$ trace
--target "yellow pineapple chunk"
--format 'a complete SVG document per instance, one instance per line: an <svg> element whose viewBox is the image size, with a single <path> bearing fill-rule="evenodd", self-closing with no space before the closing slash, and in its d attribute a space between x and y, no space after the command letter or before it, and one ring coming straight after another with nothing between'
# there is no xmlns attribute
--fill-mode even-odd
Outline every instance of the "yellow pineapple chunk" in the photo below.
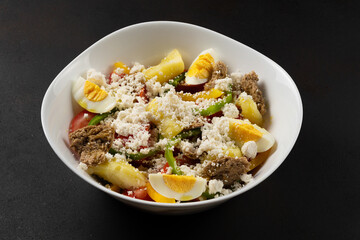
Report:
<svg viewBox="0 0 360 240"><path fill-rule="evenodd" d="M178 134L183 130L183 127L178 123L170 117L165 117L158 125L160 133L160 134L166 138L170 138L169 139L174 137Z"/></svg>
<svg viewBox="0 0 360 240"><path fill-rule="evenodd" d="M223 149L223 152L224 156L234 158L239 158L243 156L243 155L240 148L236 146L232 146L234 147L230 147ZM205 160L211 161L213 161L219 158L218 157L217 155L212 155L209 154L202 156L201 160L202 164Z"/></svg>
<svg viewBox="0 0 360 240"><path fill-rule="evenodd" d="M225 156L231 157L234 158L239 158L243 156L243 155L239 147L230 147L224 151Z"/></svg>
<svg viewBox="0 0 360 240"><path fill-rule="evenodd" d="M125 74L129 74L130 70L129 67L122 62L118 61L120 62L116 62L114 65L115 70L116 69L119 68L123 69Z"/></svg>
<svg viewBox="0 0 360 240"><path fill-rule="evenodd" d="M137 169L125 161L110 161L94 166L90 166L87 171L90 174L94 174L115 185L121 188L128 189L135 189L146 185L147 179L145 175Z"/></svg>
<svg viewBox="0 0 360 240"><path fill-rule="evenodd" d="M180 54L178 50L174 49L163 59L161 60L160 64L148 68L143 71L144 75L147 80L148 80L156 76L156 81L162 83L164 83L171 79L172 79L183 72L184 72L184 63Z"/></svg>
<svg viewBox="0 0 360 240"><path fill-rule="evenodd" d="M241 107L242 111L241 114L251 122L251 123L256 124L259 126L262 126L263 121L262 116L259 110L258 109L256 104L250 96L246 96L240 95L238 99L236 101L236 105L240 107Z"/></svg>
<svg viewBox="0 0 360 240"><path fill-rule="evenodd" d="M183 130L183 127L174 119L170 116L166 116L160 111L158 111L159 105L158 107L158 102L154 99L147 105L146 110L147 111L151 112L153 116L152 121L155 125L159 128L160 134L166 138L171 138L175 136Z"/></svg>
<svg viewBox="0 0 360 240"><path fill-rule="evenodd" d="M200 98L209 99L218 98L222 96L223 94L223 92L217 89L211 88L213 89L211 89L207 91L202 91L195 94L187 93L183 93L179 92L178 94L182 99L184 101L195 101Z"/></svg>

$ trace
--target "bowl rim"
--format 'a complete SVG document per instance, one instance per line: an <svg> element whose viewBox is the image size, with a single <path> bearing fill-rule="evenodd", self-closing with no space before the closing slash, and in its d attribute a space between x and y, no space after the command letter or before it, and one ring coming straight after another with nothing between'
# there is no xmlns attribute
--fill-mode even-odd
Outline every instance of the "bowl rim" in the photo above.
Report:
<svg viewBox="0 0 360 240"><path fill-rule="evenodd" d="M189 23L174 21L148 21L134 24L121 28L110 33L100 39L83 51L61 70L53 80L47 89L42 101L41 108L41 122L44 133L51 147L61 161L78 176L96 188L107 193L113 197L118 198L127 202L155 207L174 208L183 208L208 205L211 205L225 201L237 196L255 187L269 177L285 160L295 145L300 132L303 120L303 105L299 91L295 83L288 73L278 64L263 54L248 46L242 43L222 34L204 27ZM238 190L226 195L203 201L189 202L183 202L179 204L169 203L162 203L143 200L129 197L111 190L102 185L88 179L78 172L78 169L71 166L53 146L53 142L50 137L46 129L45 116L45 110L49 103L48 99L50 94L50 91L58 80L57 80L72 64L74 62L83 55L99 44L104 40L129 29L139 27L150 26L153 25L173 25L193 28L213 34L217 34L223 38L241 45L261 57L268 61L279 71L283 73L289 81L297 102L299 118L298 121L296 134L291 143L290 148L286 149L283 159L275 164L271 166L269 170L255 180L247 184Z"/></svg>

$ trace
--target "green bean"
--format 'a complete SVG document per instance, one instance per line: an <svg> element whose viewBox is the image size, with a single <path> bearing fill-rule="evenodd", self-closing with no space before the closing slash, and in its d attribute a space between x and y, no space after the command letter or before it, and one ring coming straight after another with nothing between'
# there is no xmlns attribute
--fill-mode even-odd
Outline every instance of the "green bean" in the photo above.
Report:
<svg viewBox="0 0 360 240"><path fill-rule="evenodd" d="M233 99L233 96L232 91L227 91L226 94L225 98L218 102L217 102L214 104L205 109L201 110L200 113L201 116L209 116L214 114L220 111L227 103L231 103Z"/></svg>
<svg viewBox="0 0 360 240"><path fill-rule="evenodd" d="M104 113L100 114L99 114L95 116L89 121L88 125L96 125L100 123L100 122L111 114L116 112L117 110L117 108L115 108L109 112Z"/></svg>
<svg viewBox="0 0 360 240"><path fill-rule="evenodd" d="M203 192L201 196L205 198L206 199L211 199L215 197L216 193L215 194L211 194L209 193L209 189L207 188L205 192Z"/></svg>
<svg viewBox="0 0 360 240"><path fill-rule="evenodd" d="M173 151L171 149L175 144L173 145L172 143L174 142L170 141L169 141L166 146L165 151L165 157L169 165L172 169L172 173L178 175L183 175L183 173L179 168L177 165L176 160L173 155Z"/></svg>
<svg viewBox="0 0 360 240"><path fill-rule="evenodd" d="M175 87L181 83L185 78L185 72L182 73L169 81L169 84L174 86Z"/></svg>
<svg viewBox="0 0 360 240"><path fill-rule="evenodd" d="M176 138L185 139L201 135L201 129L199 128L196 128L192 129L185 131L182 132L177 135Z"/></svg>
<svg viewBox="0 0 360 240"><path fill-rule="evenodd" d="M172 169L172 173L178 175L182 175L183 173L179 168L176 163L176 159L174 158L173 153L172 147L179 143L181 140L182 139L190 138L193 137L198 136L201 134L201 130L200 128L197 128L185 131L184 131L180 133L169 141L166 146L165 151L165 157L169 165Z"/></svg>
<svg viewBox="0 0 360 240"><path fill-rule="evenodd" d="M125 153L125 154L119 151L115 150L112 148L110 148L109 153L113 155L118 154L123 154L128 158L129 158L133 160L140 160L149 157L153 156L160 152L160 149L153 149L149 151L149 152L145 154L146 153L140 153L140 152L133 154Z"/></svg>

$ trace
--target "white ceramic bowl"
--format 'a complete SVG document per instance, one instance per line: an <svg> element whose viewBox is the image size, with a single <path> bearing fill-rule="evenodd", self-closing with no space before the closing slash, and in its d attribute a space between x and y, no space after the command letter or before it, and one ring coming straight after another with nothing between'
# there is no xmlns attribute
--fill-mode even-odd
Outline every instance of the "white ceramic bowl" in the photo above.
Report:
<svg viewBox="0 0 360 240"><path fill-rule="evenodd" d="M176 22L165 22L150 22L133 25L114 32L103 38L84 51L63 69L53 81L49 87L42 102L41 117L44 132L51 146L60 159L75 173L87 182L124 203L146 210L161 213L183 213L198 212L217 205L243 193L260 183L276 170L285 159L294 145L301 127L303 112L301 98L296 86L291 78L279 65L260 53L234 40L213 31L194 25ZM214 48L222 59L229 67L229 71L232 72L238 69L245 73L254 70L259 76L261 85L268 103L271 122L267 128L273 135L277 142L275 150L266 162L254 177L254 181L248 184L240 190L226 196L206 201L176 204L157 203L130 198L109 190L101 185L83 171L77 168L78 162L74 157L68 147L67 129L70 121L80 109L76 102L73 102L71 92L71 81L77 78L91 68L107 73L109 72L113 63L120 60L128 64L137 61L147 66L155 64L175 47L181 52L187 67L202 50L209 48Z"/></svg>

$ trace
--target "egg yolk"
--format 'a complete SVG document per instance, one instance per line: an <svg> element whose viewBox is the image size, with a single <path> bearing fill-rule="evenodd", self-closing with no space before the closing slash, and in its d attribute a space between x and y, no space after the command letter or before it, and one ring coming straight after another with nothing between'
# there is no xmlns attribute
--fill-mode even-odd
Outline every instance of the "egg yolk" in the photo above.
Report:
<svg viewBox="0 0 360 240"><path fill-rule="evenodd" d="M262 137L262 133L253 126L250 124L243 124L235 123L234 125L230 124L230 132L234 133L237 139L243 142L252 141L256 141Z"/></svg>
<svg viewBox="0 0 360 240"><path fill-rule="evenodd" d="M187 76L191 77L195 76L201 79L208 79L213 71L214 59L209 53L205 53L207 54L200 55L198 58L190 68L187 74Z"/></svg>
<svg viewBox="0 0 360 240"><path fill-rule="evenodd" d="M170 175L164 175L163 178L164 181L167 186L174 191L180 193L184 193L190 191L193 187L196 181L196 178L192 176L188 176Z"/></svg>
<svg viewBox="0 0 360 240"><path fill-rule="evenodd" d="M105 90L102 89L97 85L89 81L86 81L84 87L84 94L87 99L93 102L97 102L102 100L106 98L108 94Z"/></svg>

